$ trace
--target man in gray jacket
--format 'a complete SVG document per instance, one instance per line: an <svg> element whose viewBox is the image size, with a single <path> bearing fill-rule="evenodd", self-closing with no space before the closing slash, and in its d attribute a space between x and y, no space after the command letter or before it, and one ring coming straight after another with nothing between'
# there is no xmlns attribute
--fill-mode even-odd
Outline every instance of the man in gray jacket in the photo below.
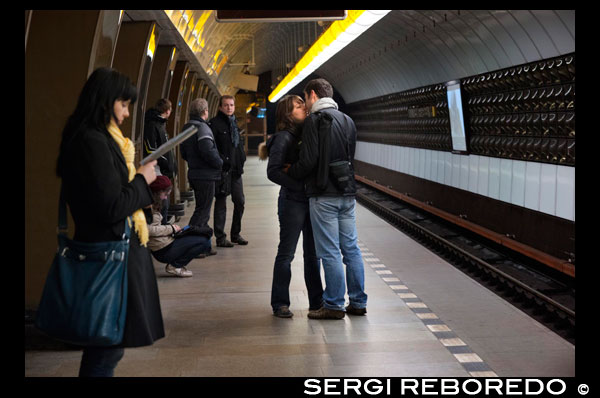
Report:
<svg viewBox="0 0 600 398"><path fill-rule="evenodd" d="M215 195L215 182L221 180L221 170L223 163L217 149L212 131L207 123L208 115L208 105L206 100L202 98L191 101L189 113L190 120L183 126L183 130L193 125L198 127L198 132L181 144L181 154L188 164L188 179L195 195L195 210L189 222L190 225L196 225L202 227L208 227L212 202Z"/></svg>

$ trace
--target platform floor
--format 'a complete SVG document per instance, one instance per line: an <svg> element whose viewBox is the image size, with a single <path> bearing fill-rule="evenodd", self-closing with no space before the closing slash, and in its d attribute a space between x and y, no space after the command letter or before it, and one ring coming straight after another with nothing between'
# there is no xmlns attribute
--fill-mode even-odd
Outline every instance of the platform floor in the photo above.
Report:
<svg viewBox="0 0 600 398"><path fill-rule="evenodd" d="M291 320L273 317L270 305L272 270L278 242L277 197L280 188L266 179L266 162L250 156L245 166L244 183L246 206L241 233L250 245L218 249L218 255L192 261L188 267L195 275L190 278L178 278L164 273L164 264L155 263L166 333L165 338L148 347L127 349L115 372L115 376L200 376L252 377L257 376L342 377L459 377L463 376L562 377L575 376L575 347L488 290L363 207L357 204L358 234L365 264L365 289L368 296L368 314L363 317L347 316L342 320L312 320L307 318L308 302L303 279L301 242L292 265L291 308L295 315ZM82 351L25 351L25 376L77 376ZM193 210L192 203L178 224L185 226ZM232 211L228 211L227 232Z"/></svg>

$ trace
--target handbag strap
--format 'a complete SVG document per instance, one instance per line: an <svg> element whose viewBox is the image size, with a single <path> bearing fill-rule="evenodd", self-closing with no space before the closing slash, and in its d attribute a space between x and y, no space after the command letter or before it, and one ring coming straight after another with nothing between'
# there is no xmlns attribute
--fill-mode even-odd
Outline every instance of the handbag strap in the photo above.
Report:
<svg viewBox="0 0 600 398"><path fill-rule="evenodd" d="M61 187L60 194L58 210L58 226L57 230L58 234L66 237L68 230L67 211L65 198L64 187L61 182ZM131 230L129 225L131 217L128 216L125 223L125 227L124 232L122 236L122 240L128 239L129 241Z"/></svg>

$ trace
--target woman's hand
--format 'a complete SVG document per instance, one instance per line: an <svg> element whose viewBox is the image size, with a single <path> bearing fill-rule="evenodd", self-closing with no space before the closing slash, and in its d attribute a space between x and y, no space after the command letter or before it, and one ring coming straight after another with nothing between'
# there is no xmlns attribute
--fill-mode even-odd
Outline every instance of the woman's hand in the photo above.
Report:
<svg viewBox="0 0 600 398"><path fill-rule="evenodd" d="M175 232L177 232L181 230L181 227L175 224L172 224L172 228L173 227Z"/></svg>
<svg viewBox="0 0 600 398"><path fill-rule="evenodd" d="M144 177L148 185L155 181L157 177L155 169L155 165L157 164L157 160L154 160L142 166L141 166L137 169L137 173L142 174Z"/></svg>

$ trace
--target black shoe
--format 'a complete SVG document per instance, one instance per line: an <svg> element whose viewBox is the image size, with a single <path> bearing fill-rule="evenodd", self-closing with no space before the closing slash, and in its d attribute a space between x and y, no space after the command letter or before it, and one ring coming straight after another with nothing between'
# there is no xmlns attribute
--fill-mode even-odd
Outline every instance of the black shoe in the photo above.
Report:
<svg viewBox="0 0 600 398"><path fill-rule="evenodd" d="M334 310L323 307L318 310L314 311L308 311L308 318L315 319L343 319L345 315L345 312L341 310Z"/></svg>
<svg viewBox="0 0 600 398"><path fill-rule="evenodd" d="M291 312L287 306L282 306L275 310L273 315L277 317L284 318L289 318L293 317L293 313Z"/></svg>
<svg viewBox="0 0 600 398"><path fill-rule="evenodd" d="M367 311L366 308L356 308L349 304L346 308L346 312L349 314L353 315L357 315L361 316L366 314Z"/></svg>
<svg viewBox="0 0 600 398"><path fill-rule="evenodd" d="M233 243L226 239L222 239L217 241L217 246L220 247L234 247Z"/></svg>
<svg viewBox="0 0 600 398"><path fill-rule="evenodd" d="M248 243L248 241L244 239L240 236L236 236L238 237L232 237L231 242L236 243L240 245L247 245Z"/></svg>
<svg viewBox="0 0 600 398"><path fill-rule="evenodd" d="M205 253L201 253L196 256L195 258L199 259L204 258L208 256L215 255L217 254L217 251L213 248L211 248L210 252Z"/></svg>

